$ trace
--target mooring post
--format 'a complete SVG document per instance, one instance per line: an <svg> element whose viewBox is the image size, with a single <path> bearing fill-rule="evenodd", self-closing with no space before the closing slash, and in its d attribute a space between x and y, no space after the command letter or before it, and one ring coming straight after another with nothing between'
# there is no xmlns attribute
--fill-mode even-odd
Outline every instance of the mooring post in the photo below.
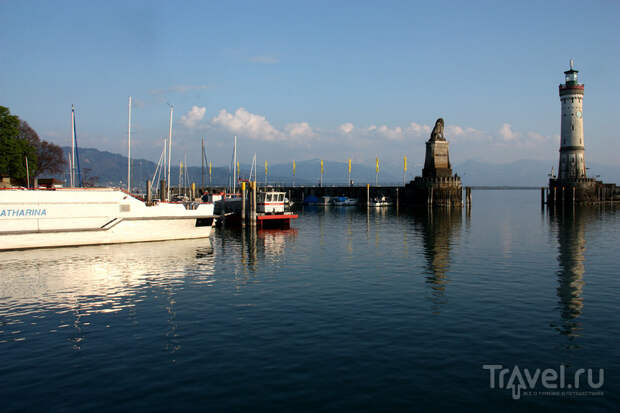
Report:
<svg viewBox="0 0 620 413"><path fill-rule="evenodd" d="M366 202L367 208L371 207L370 206L370 184L367 184Z"/></svg>
<svg viewBox="0 0 620 413"><path fill-rule="evenodd" d="M398 210L399 204L399 188L396 188L396 204Z"/></svg>
<svg viewBox="0 0 620 413"><path fill-rule="evenodd" d="M557 205L557 187L554 187L553 189L553 193L554 205Z"/></svg>
<svg viewBox="0 0 620 413"><path fill-rule="evenodd" d="M572 188L572 200L573 206L575 205L576 197L576 188L574 185Z"/></svg>
<svg viewBox="0 0 620 413"><path fill-rule="evenodd" d="M152 205L152 193L151 182L152 181L148 180L146 182L146 191L147 189L146 196L146 204L148 205Z"/></svg>
<svg viewBox="0 0 620 413"><path fill-rule="evenodd" d="M541 206L544 206L545 202L545 188L543 187L541 187Z"/></svg>
<svg viewBox="0 0 620 413"><path fill-rule="evenodd" d="M256 204L257 200L256 196L257 188L257 184L255 180L252 184L252 204L251 221L251 225L256 226L257 222L257 206Z"/></svg>
<svg viewBox="0 0 620 413"><path fill-rule="evenodd" d="M242 198L241 213L241 223L242 227L245 227L246 223L246 187L245 182L242 182L241 185Z"/></svg>
<svg viewBox="0 0 620 413"><path fill-rule="evenodd" d="M565 188L563 185L562 190L562 205L564 205L565 201Z"/></svg>
<svg viewBox="0 0 620 413"><path fill-rule="evenodd" d="M160 200L162 201L166 201L166 190L167 192L166 180L161 180L160 183Z"/></svg>

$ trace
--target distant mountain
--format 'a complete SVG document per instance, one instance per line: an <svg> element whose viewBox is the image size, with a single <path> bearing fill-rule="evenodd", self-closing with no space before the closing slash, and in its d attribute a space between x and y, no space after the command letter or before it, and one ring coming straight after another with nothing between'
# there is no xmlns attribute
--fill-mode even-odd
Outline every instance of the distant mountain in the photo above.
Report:
<svg viewBox="0 0 620 413"><path fill-rule="evenodd" d="M497 164L472 160L454 165L453 170L461 176L464 185L471 186L546 186L549 178L548 176L553 166L556 174L557 174L558 161L519 160L514 162L502 164ZM607 182L620 182L620 166L605 165L594 162L587 162L589 176L601 175L597 178Z"/></svg>
<svg viewBox="0 0 620 413"><path fill-rule="evenodd" d="M552 166L557 169L557 161L522 160L504 164L497 164L480 161L471 160L454 165L453 170L462 177L464 185L471 186L545 186ZM80 148L80 165L84 178L97 177L97 185L106 186L125 186L127 176L127 160L126 156L92 148ZM297 161L295 183L299 185L318 185L320 178L320 159ZM147 179L152 179L156 166L154 162L143 159L133 159L132 164L132 181L134 188L144 188ZM323 181L325 185L347 184L347 162L324 161L324 172ZM599 179L608 182L620 183L620 166L599 164L594 162L588 162L589 174L593 176L600 175ZM289 184L293 182L292 163L270 164L268 182L272 184ZM351 178L356 184L375 183L375 165L353 164ZM227 167L214 167L212 171L212 185L223 186L228 185L230 173ZM387 166L379 172L379 182L385 184L399 184L403 179ZM189 181L201 185L201 166L188 168ZM171 179L173 187L177 185L179 178L179 165L171 167ZM264 182L264 164L258 164L258 182ZM241 177L249 176L250 165L241 164ZM414 170L410 167L409 176L421 175L421 167L416 166L419 170ZM64 181L66 175L56 177ZM70 148L64 147L64 152L70 152Z"/></svg>

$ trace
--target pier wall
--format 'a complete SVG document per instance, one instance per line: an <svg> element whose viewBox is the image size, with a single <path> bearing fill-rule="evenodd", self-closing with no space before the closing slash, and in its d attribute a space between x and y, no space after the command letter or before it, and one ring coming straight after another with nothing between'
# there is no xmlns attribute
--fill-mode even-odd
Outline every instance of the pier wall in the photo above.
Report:
<svg viewBox="0 0 620 413"><path fill-rule="evenodd" d="M615 184L610 184L590 178L580 178L571 180L549 179L549 186L547 194L547 204L578 204L582 205L593 204L604 202L620 202L620 188Z"/></svg>

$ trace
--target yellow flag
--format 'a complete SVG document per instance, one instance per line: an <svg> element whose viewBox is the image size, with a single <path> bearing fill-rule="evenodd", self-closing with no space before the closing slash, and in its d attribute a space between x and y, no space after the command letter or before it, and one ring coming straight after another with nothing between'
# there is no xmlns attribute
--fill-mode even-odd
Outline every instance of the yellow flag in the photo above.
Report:
<svg viewBox="0 0 620 413"><path fill-rule="evenodd" d="M351 159L348 159L348 172L350 175L351 171Z"/></svg>
<svg viewBox="0 0 620 413"><path fill-rule="evenodd" d="M265 160L265 176L269 175L268 174L268 162L269 161Z"/></svg>
<svg viewBox="0 0 620 413"><path fill-rule="evenodd" d="M377 156L376 161L376 173L379 173L379 160Z"/></svg>
<svg viewBox="0 0 620 413"><path fill-rule="evenodd" d="M182 173L183 169L183 163L181 160L180 165L180 170Z"/></svg>
<svg viewBox="0 0 620 413"><path fill-rule="evenodd" d="M295 176L296 172L296 163L294 159L293 161L293 176Z"/></svg>
<svg viewBox="0 0 620 413"><path fill-rule="evenodd" d="M209 176L211 176L212 170L212 163L210 160L209 165Z"/></svg>
<svg viewBox="0 0 620 413"><path fill-rule="evenodd" d="M321 175L323 175L324 171L324 164L322 159L320 163L321 167Z"/></svg>
<svg viewBox="0 0 620 413"><path fill-rule="evenodd" d="M407 156L404 156L404 170L406 173L407 169Z"/></svg>
<svg viewBox="0 0 620 413"><path fill-rule="evenodd" d="M240 164L238 160L237 162L237 175L239 175L240 169Z"/></svg>

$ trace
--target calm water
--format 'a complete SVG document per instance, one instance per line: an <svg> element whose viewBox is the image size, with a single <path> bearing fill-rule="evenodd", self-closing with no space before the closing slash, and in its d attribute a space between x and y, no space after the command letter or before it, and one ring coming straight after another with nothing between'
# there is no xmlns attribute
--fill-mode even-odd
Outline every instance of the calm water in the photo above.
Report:
<svg viewBox="0 0 620 413"><path fill-rule="evenodd" d="M0 253L0 398L2 411L192 410L225 411L392 411L543 410L614 411L619 403L620 357L619 268L620 214L611 207L549 213L540 211L538 191L474 191L472 211L396 214L396 210L370 212L350 208L304 209L292 230L246 233L218 230L211 241L204 240ZM564 397L523 394L514 401L510 389L489 388L489 371L482 368L485 363L528 368L589 368L605 368L603 395Z"/></svg>

